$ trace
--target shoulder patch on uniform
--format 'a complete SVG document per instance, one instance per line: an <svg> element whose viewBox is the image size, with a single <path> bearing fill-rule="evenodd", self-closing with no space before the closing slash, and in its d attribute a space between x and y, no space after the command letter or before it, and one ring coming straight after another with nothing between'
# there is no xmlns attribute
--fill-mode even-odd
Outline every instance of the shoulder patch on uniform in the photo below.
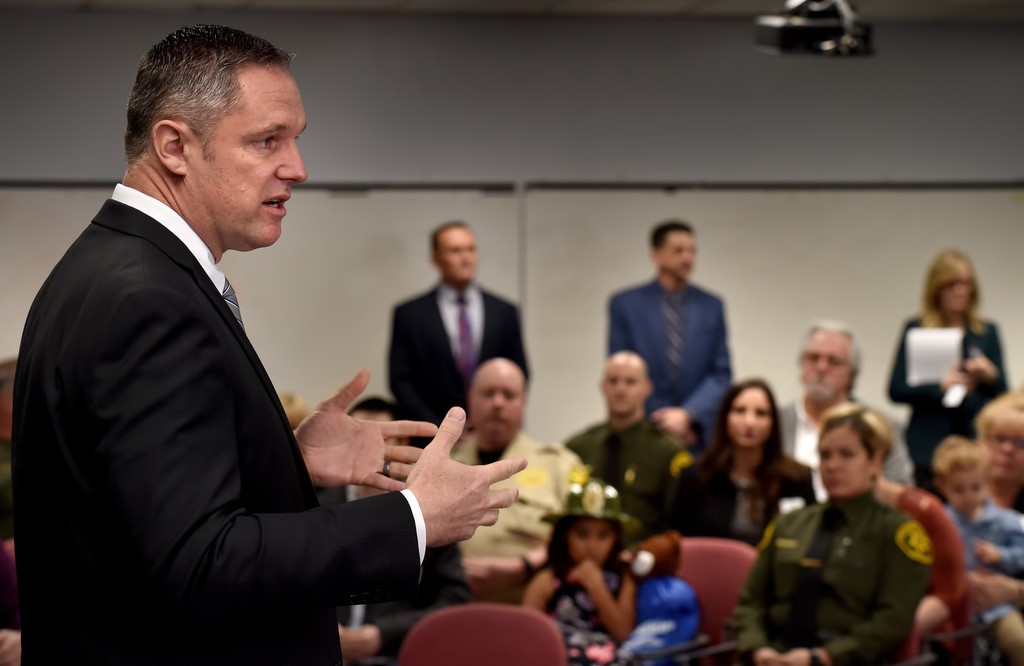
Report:
<svg viewBox="0 0 1024 666"><path fill-rule="evenodd" d="M682 470L692 465L694 461L693 455L688 451L679 451L672 459L670 463L670 472L673 477L678 477Z"/></svg>
<svg viewBox="0 0 1024 666"><path fill-rule="evenodd" d="M776 523L773 519L765 529L761 539L757 545L756 548L759 553L763 551L771 542L774 535Z"/></svg>
<svg viewBox="0 0 1024 666"><path fill-rule="evenodd" d="M930 539L923 527L915 520L907 520L898 527L895 533L895 541L900 550L911 560L931 566L934 560L932 544Z"/></svg>

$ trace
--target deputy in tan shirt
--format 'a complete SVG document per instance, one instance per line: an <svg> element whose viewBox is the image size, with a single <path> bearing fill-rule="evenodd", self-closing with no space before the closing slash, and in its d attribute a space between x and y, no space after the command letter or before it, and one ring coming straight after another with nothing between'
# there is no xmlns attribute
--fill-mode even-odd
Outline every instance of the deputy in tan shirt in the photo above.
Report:
<svg viewBox="0 0 1024 666"><path fill-rule="evenodd" d="M515 487L519 489L519 501L501 512L496 525L478 528L472 538L462 543L463 563L476 599L518 603L526 582L535 570L543 565L551 526L540 519L544 514L561 512L567 492L570 471L581 464L579 457L559 444L541 444L520 431L527 397L524 375L518 365L506 359L491 359L480 366L473 378L468 397L468 408L473 434L455 446L452 456L457 461L473 465L486 463L506 457L522 457L528 460L528 468L493 488Z"/></svg>

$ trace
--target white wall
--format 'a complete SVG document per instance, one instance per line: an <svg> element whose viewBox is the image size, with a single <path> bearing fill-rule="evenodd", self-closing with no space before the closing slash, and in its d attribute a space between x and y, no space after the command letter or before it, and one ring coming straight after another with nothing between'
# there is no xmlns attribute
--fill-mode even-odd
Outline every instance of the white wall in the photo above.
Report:
<svg viewBox="0 0 1024 666"><path fill-rule="evenodd" d="M181 24L220 22L255 32L298 54L293 69L302 89L310 126L301 143L313 184L580 181L600 182L761 183L1024 182L1024 97L1014 92L1024 54L1024 26L877 26L878 56L865 59L778 58L755 53L749 21L340 16L335 14L0 10L0 60L7 63L0 117L0 191L0 356L15 353L28 304L46 273L121 177L124 105L139 57L154 43ZM283 240L274 248L244 256L228 254L224 264L240 294L248 328L277 384L315 398L329 392L363 364L375 372L371 390L383 391L389 312L394 302L428 287L433 279L426 252L426 231L449 217L465 217L480 232L482 282L523 303L529 348L536 376L528 426L541 438L557 439L601 414L596 383L605 332L604 303L609 291L650 278L645 239L651 224L669 215L689 219L698 227L701 250L696 280L726 298L737 375L767 375L785 400L795 393L797 340L808 319L818 316L846 317L860 329L867 354L859 392L866 400L885 404L883 386L900 321L915 311L926 262L940 247L957 244L975 257L985 294L985 311L1002 324L1012 380L1024 378L1018 350L1024 332L1015 271L1022 232L1020 191L917 191L727 190L532 192L526 198L470 192L374 192L361 197L305 187L292 200ZM74 183L104 183L99 189L67 189ZM15 183L53 186L20 190Z"/></svg>
<svg viewBox="0 0 1024 666"><path fill-rule="evenodd" d="M695 281L725 298L735 376L762 375L773 384L781 401L793 400L798 391L796 362L798 343L810 320L820 317L843 318L857 328L865 354L857 392L863 400L896 412L886 398L888 374L902 320L917 312L926 264L941 249L955 245L973 257L983 292L983 313L1000 324L1009 378L1017 386L1024 378L1024 315L1018 291L1019 248L1024 246L1024 191L823 191L529 191L523 199L514 194L487 194L474 191L339 193L306 188L291 199L282 239L273 247L245 254L228 253L221 264L238 292L248 332L278 389L298 391L310 401L325 397L363 366L372 370L371 392L387 392L386 357L392 305L429 287L436 278L428 262L428 232L444 219L466 218L478 232L483 285L523 304L526 340L533 372L527 427L536 437L555 441L604 416L597 385L606 343L606 303L610 292L652 278L646 240L652 224L668 217L682 217L697 225L699 252ZM0 278L7 287L0 295L0 358L15 353L30 300L52 265L110 192L106 189L66 190L0 188Z"/></svg>
<svg viewBox="0 0 1024 666"><path fill-rule="evenodd" d="M124 105L138 59L154 43L178 26L199 22L222 22L255 32L298 54L293 68L304 95L310 125L303 142L312 182L564 181L805 182L854 181L1024 181L1023 96L1014 92L1024 54L1024 26L877 26L878 56L846 60L762 55L752 47L752 22L621 19L386 17L307 13L70 12L0 10L0 61L7 63L0 117L0 182L115 182L123 171L120 145L124 124Z"/></svg>

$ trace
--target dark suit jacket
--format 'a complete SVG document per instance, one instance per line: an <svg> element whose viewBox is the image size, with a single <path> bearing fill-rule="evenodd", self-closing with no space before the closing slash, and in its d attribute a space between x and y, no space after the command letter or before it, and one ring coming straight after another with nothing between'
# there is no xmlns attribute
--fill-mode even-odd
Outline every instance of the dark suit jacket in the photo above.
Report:
<svg viewBox="0 0 1024 666"><path fill-rule="evenodd" d="M371 604L366 606L363 624L377 626L381 635L381 656L396 657L405 638L414 625L433 611L447 606L471 602L472 596L462 564L459 544L450 544L442 547L426 549L418 591L414 599ZM318 489L317 494L324 506L346 503L344 488L334 489ZM339 624L349 625L351 616L351 606L341 606L336 610Z"/></svg>
<svg viewBox="0 0 1024 666"><path fill-rule="evenodd" d="M657 280L647 284L615 294L609 302L609 355L622 350L633 350L645 359L654 388L646 404L648 414L662 407L682 406L690 413L698 428L698 435L704 442L710 437L721 398L729 387L732 378L723 305L719 298L693 285L687 287L680 384L674 388L671 381L671 365L666 353L667 345L661 308L663 290Z"/></svg>
<svg viewBox="0 0 1024 666"><path fill-rule="evenodd" d="M684 469L678 478L670 513L669 526L686 536L729 538L745 540L755 544L759 538L748 539L733 534L730 526L736 508L737 489L726 473L711 479L705 484L701 484L699 463ZM801 474L795 478L784 477L781 482L780 498L801 498L806 506L816 503L810 469L800 464Z"/></svg>
<svg viewBox="0 0 1024 666"><path fill-rule="evenodd" d="M389 361L390 390L403 411L404 417L439 424L452 406L466 407L467 388L458 369L437 303L437 289L396 306L394 311ZM482 290L484 313L484 330L481 342L478 363L497 357L507 358L519 365L528 378L528 366L522 338L517 306Z"/></svg>
<svg viewBox="0 0 1024 666"><path fill-rule="evenodd" d="M920 327L920 319L912 319L905 324L901 334L890 378L889 395L894 402L910 404L912 411L906 434L907 445L915 465L922 468L930 469L932 464L932 454L942 439L951 434L962 435L972 439L975 435L974 420L986 403L1007 390L1008 383L1002 357L1000 338L995 324L987 321L983 333L978 334L969 328L965 329L963 357L967 357L967 351L971 346L976 347L997 367L1000 377L994 384L979 384L956 408L948 408L942 405L943 392L939 383L911 386L907 383L906 336L909 330Z"/></svg>
<svg viewBox="0 0 1024 666"><path fill-rule="evenodd" d="M20 352L15 391L14 470L16 505L15 516L25 664L184 664L327 664L341 661L334 606L413 594L419 571L414 521L405 498L393 493L350 506L319 508L310 479L272 384L245 335L198 262L172 233L134 208L109 200L46 280L29 313Z"/></svg>

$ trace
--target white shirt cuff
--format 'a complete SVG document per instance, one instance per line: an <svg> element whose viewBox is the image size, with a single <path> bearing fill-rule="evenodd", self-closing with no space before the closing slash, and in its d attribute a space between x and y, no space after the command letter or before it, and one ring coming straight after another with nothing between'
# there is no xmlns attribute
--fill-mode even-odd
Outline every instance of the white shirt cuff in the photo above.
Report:
<svg viewBox="0 0 1024 666"><path fill-rule="evenodd" d="M400 492L407 500L412 511L416 528L417 541L420 564L424 562L426 543L426 533L425 520L418 502L411 490L407 488Z"/></svg>

